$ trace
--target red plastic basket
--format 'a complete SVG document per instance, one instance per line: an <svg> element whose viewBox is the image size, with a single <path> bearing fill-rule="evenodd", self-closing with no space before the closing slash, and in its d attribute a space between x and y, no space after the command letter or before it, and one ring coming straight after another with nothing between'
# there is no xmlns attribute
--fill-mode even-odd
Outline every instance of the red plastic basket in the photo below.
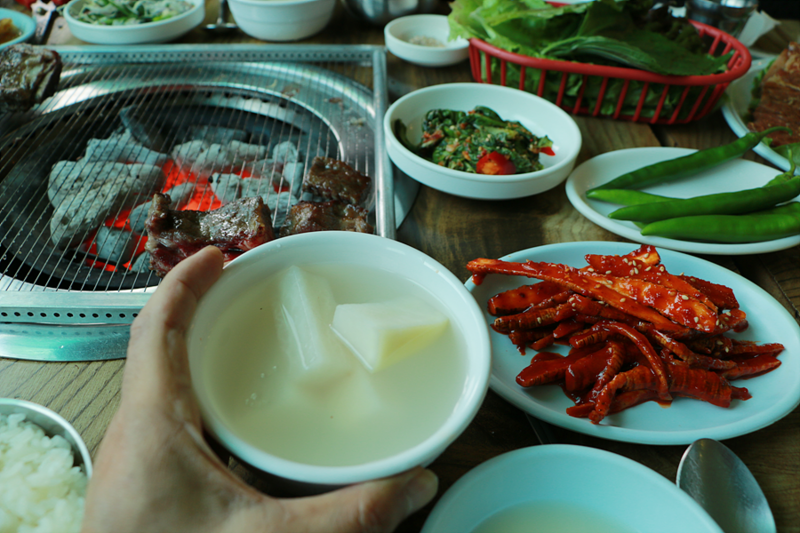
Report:
<svg viewBox="0 0 800 533"><path fill-rule="evenodd" d="M497 83L495 75L499 72L499 85L508 85L508 64L516 65L519 69L518 88L545 98L572 114L598 116L622 120L655 124L683 124L702 118L712 111L730 82L744 75L749 69L752 59L747 47L730 35L716 28L690 20L702 37L708 36L712 41L708 53L722 55L734 50L725 72L700 76L667 76L632 68L605 66L559 60L541 59L505 51L478 39L470 39L469 54L473 78L479 83ZM568 81L572 75L583 76L576 95L567 94ZM660 97L654 107L644 107L649 95L657 94L660 89ZM586 95L586 88L590 85L597 89L597 96ZM537 80L531 81L531 68ZM552 89L554 81L558 85L557 90ZM677 101L668 104L668 97ZM635 97L640 88L640 96ZM546 90L549 81L550 89Z"/></svg>

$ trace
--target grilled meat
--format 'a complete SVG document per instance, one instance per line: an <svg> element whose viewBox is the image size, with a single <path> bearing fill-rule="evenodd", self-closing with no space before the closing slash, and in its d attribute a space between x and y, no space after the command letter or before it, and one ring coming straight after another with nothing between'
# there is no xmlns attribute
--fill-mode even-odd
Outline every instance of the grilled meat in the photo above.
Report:
<svg viewBox="0 0 800 533"><path fill-rule="evenodd" d="M296 234L315 231L335 230L350 231L366 233L373 233L373 228L367 221L367 210L362 208L337 201L330 201L319 203L315 202L301 201L292 207L280 232L280 237Z"/></svg>
<svg viewBox="0 0 800 533"><path fill-rule="evenodd" d="M270 220L270 211L260 197L243 198L211 211L177 211L170 209L170 199L168 195L157 193L153 197L146 225L148 237L146 251L150 253L150 269L162 277L181 261L208 245L214 245L221 249L228 260L274 238Z"/></svg>
<svg viewBox="0 0 800 533"><path fill-rule="evenodd" d="M334 159L316 156L313 161L303 185L303 190L319 196L328 200L339 200L354 205L361 203L366 197L371 181L369 177L355 170L344 162Z"/></svg>
<svg viewBox="0 0 800 533"><path fill-rule="evenodd" d="M773 139L772 146L777 146L800 142L800 44L792 42L772 64L764 75L760 85L760 100L757 106L752 110L753 120L748 126L751 130L762 131L775 126L784 126L791 129L793 133L783 132L777 132L769 135Z"/></svg>
<svg viewBox="0 0 800 533"><path fill-rule="evenodd" d="M60 77L62 62L58 53L52 50L26 44L15 44L0 50L0 113L18 112L26 111L55 93Z"/></svg>

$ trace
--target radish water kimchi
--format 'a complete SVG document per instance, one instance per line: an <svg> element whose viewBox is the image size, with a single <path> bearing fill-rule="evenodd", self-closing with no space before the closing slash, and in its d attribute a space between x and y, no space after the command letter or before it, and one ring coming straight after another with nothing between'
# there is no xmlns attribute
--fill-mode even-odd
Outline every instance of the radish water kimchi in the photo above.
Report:
<svg viewBox="0 0 800 533"><path fill-rule="evenodd" d="M734 400L746 400L751 397L746 388L732 385L731 381L760 375L773 370L781 364L777 357L785 347L778 343L758 343L734 339L725 333L744 331L748 326L747 318L731 289L707 279L667 272L655 247L645 245L625 255L585 255L587 264L579 268L563 264L528 261L521 263L479 258L467 264L476 285L488 274L524 276L540 281L502 292L489 299L486 309L495 318L490 327L507 337L524 356L528 347L538 352L515 379L523 388L557 383L576 404L566 410L570 416L587 418L598 425L606 416L651 400L667 404L677 397L687 397L728 408ZM563 345L569 350L566 356L546 351L552 345Z"/></svg>

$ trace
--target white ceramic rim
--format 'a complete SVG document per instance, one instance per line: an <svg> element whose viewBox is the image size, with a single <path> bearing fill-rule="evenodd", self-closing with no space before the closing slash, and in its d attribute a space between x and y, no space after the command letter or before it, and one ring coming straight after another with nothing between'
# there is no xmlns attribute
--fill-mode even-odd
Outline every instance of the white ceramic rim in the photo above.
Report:
<svg viewBox="0 0 800 533"><path fill-rule="evenodd" d="M301 5L320 2L320 0L246 0L233 0L237 3L250 5L259 7L276 6L280 6Z"/></svg>
<svg viewBox="0 0 800 533"><path fill-rule="evenodd" d="M35 21L30 17L22 13L12 10L4 8L0 8L0 19L5 18L10 18L15 26L21 33L19 37L1 44L0 45L0 49L27 41L34 35L36 27Z"/></svg>
<svg viewBox="0 0 800 533"><path fill-rule="evenodd" d="M470 307L470 322L477 326L468 333L476 335L476 342L471 343L476 353L486 353L484 360L470 360L467 375L462 394L454 407L453 412L439 429L418 445L401 453L387 458L358 465L335 467L303 464L274 456L242 440L217 418L211 416L210 410L201 396L197 395L203 420L208 430L232 453L249 464L265 472L295 481L333 486L348 484L390 476L420 465L427 464L443 452L467 427L475 417L488 390L491 367L491 346L486 322L478 303L460 280L442 265L422 252L400 242L365 233L334 231L325 233L334 234L337 244L343 251L342 257L347 257L344 251L347 244L340 242L369 239L382 239L388 250L412 255L434 272L453 290L457 292L466 307ZM237 271L259 267L252 259L271 253L286 253L287 249L307 247L306 240L319 238L318 232L288 236L271 241L247 252L230 263L225 269L222 276L233 276ZM224 279L217 282L208 292L207 296L224 289Z"/></svg>
<svg viewBox="0 0 800 533"><path fill-rule="evenodd" d="M72 438L78 449L73 451L79 454L84 463L84 471L88 480L92 475L92 465L91 456L83 439L74 427L69 422L56 412L42 405L26 400L11 398L0 398L0 406L21 407L23 410L36 412L58 423ZM29 420L26 415L26 421L36 424L34 420Z"/></svg>
<svg viewBox="0 0 800 533"><path fill-rule="evenodd" d="M393 33L397 26L404 24L409 24L414 21L421 21L426 20L437 21L443 18L446 24L447 17L443 15L427 14L418 14L398 18L388 23L384 29L384 33L387 39L390 37L418 51L433 54L440 52L449 52L463 50L469 48L469 41L463 38L445 42L445 47L440 49L416 44L404 40Z"/></svg>
<svg viewBox="0 0 800 533"><path fill-rule="evenodd" d="M430 171L442 174L452 179L460 179L487 185L510 184L529 181L543 175L548 178L550 174L573 164L581 149L582 141L580 130L572 117L556 105L544 99L530 93L513 88L498 85L474 83L451 83L436 85L414 91L400 98L391 105L384 116L384 131L396 144L398 150L405 156ZM556 164L538 171L513 175L487 176L446 168L426 160L407 149L394 135L392 124L392 116L398 107L408 101L430 92L447 92L456 91L467 86L472 90L483 90L489 95L496 93L493 97L498 97L504 94L528 100L539 105L549 106L556 112L561 113L575 131L577 142L564 147L565 152L563 160Z"/></svg>
<svg viewBox="0 0 800 533"><path fill-rule="evenodd" d="M73 16L72 11L78 9L87 0L74 0L68 4L66 9L63 10L63 15L70 25L74 25L79 28L96 31L99 29L104 29L115 32L132 33L146 29L158 28L176 23L195 14L199 9L204 9L204 0L187 0L195 6L188 11L174 17L159 21L141 24L123 25L102 25L87 23L79 20Z"/></svg>

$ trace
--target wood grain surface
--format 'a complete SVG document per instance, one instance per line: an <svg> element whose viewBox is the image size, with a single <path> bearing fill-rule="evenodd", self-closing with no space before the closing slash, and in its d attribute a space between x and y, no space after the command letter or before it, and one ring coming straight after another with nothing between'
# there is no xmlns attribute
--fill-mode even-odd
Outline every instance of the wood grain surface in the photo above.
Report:
<svg viewBox="0 0 800 533"><path fill-rule="evenodd" d="M422 186L411 211L396 238L434 257L461 279L469 278L464 264L475 257L497 257L542 244L591 240L616 241L624 240L586 220L568 202L563 185L537 196L509 201L479 201L459 198ZM87 363L39 363L0 358L0 396L30 400L54 409L75 425L94 455L119 401L124 360ZM778 422L757 432L724 441L749 466L767 496L781 533L800 533L800 408ZM490 390L476 419L431 467L440 479L439 497L464 474L482 462L508 451L539 444L523 413ZM735 139L719 111L698 122L682 126L652 126L594 118L576 118L584 139L578 163L615 149L652 146L712 147ZM772 294L796 319L800 319L800 247L757 256L703 257L740 273ZM626 456L647 466L673 481L685 446L647 446L598 439L558 428L553 429L558 442L599 448ZM416 67L388 54L388 84L391 100L414 89L442 83L471 80L468 63L437 69ZM382 29L356 19L340 6L327 29L302 43L384 44ZM756 44L762 50L777 53L788 40L800 38L800 23L787 21ZM197 28L178 41L184 43L259 43L239 32L219 37ZM397 531L401 533L419 532L435 501L403 523ZM71 36L62 18L57 21L49 44L85 44ZM230 467L254 485L269 490L263 478L233 461ZM207 1L206 23L216 18L216 0ZM22 10L12 0L0 0L0 6ZM766 163L753 153L746 157ZM449 10L443 2L442 12Z"/></svg>

